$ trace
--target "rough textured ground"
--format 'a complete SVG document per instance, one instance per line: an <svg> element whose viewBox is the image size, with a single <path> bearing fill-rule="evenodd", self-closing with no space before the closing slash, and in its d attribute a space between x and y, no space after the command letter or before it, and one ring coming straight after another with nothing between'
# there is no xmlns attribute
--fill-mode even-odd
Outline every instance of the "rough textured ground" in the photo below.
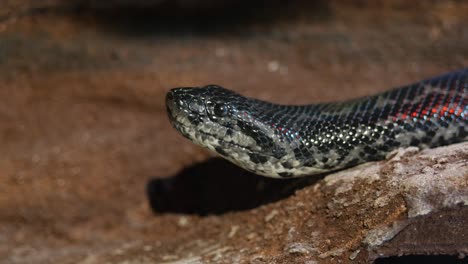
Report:
<svg viewBox="0 0 468 264"><path fill-rule="evenodd" d="M0 3L0 190L0 263L197 263L203 262L224 263L324 263L371 262L378 257L406 254L441 254L462 256L468 253L467 165L468 146L463 144L416 154L410 148L390 160L320 178L287 182L259 178L218 159L179 136L170 126L165 114L164 95L171 87L212 83L217 83L247 95L282 103L304 103L345 99L373 93L468 65L468 5L463 1L323 1L292 1L290 5L273 0L266 9L259 4L198 9L189 0L170 5L167 1L136 1L108 1L104 8L93 1L7 1Z"/></svg>

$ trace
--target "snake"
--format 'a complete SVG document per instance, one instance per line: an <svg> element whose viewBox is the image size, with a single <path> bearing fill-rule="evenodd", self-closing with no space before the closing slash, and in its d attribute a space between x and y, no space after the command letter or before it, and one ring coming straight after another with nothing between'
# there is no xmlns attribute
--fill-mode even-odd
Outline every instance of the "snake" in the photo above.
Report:
<svg viewBox="0 0 468 264"><path fill-rule="evenodd" d="M276 178L289 178L316 175L347 168L371 161L383 160L398 149L413 146L421 149L430 148L466 141L468 137L468 67L372 95L348 100L301 105L289 105L277 104L245 96L217 85L208 85L201 87L182 87L171 89L166 96L166 109L172 126L184 136L193 142L206 148L244 169L258 175Z"/></svg>

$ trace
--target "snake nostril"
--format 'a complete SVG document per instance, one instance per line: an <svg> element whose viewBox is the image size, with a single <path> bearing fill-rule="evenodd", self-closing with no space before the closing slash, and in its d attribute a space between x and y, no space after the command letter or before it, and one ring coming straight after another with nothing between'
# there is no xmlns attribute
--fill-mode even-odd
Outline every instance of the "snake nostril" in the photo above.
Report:
<svg viewBox="0 0 468 264"><path fill-rule="evenodd" d="M173 100L174 96L173 97L173 92L171 91L169 91L166 96L166 101Z"/></svg>

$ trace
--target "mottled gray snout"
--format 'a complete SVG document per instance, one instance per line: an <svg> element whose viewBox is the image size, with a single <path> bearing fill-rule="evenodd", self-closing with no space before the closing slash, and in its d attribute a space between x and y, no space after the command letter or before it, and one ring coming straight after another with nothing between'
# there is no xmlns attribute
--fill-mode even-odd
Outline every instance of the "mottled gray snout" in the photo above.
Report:
<svg viewBox="0 0 468 264"><path fill-rule="evenodd" d="M177 110L181 110L182 108L186 108L193 97L191 93L197 89L195 88L187 87L183 87L181 88L176 88L172 89L167 93L166 98L166 108L170 115L175 111Z"/></svg>

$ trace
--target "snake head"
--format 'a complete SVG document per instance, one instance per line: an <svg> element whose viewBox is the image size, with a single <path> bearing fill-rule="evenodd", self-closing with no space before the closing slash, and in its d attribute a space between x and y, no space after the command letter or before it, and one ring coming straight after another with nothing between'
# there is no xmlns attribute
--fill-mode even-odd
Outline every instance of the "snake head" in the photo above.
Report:
<svg viewBox="0 0 468 264"><path fill-rule="evenodd" d="M233 92L216 85L209 85L201 88L189 87L174 88L166 95L166 106L169 117L173 125L178 129L178 126L182 125L182 126L195 128L204 123L208 125L212 128L220 126L230 127L234 121L232 117L235 113L235 109L228 103L237 96L241 97Z"/></svg>
<svg viewBox="0 0 468 264"><path fill-rule="evenodd" d="M169 118L174 127L186 137L195 142L203 146L216 151L221 149L225 143L229 142L240 145L244 143L246 148L248 144L245 139L239 141L239 138L229 140L235 131L238 118L238 113L237 108L233 102L237 103L243 100L243 97L231 91L215 85L209 85L201 88L193 87L184 87L172 89L166 96L166 105Z"/></svg>
<svg viewBox="0 0 468 264"><path fill-rule="evenodd" d="M257 118L262 111L261 107L264 102L244 97L234 92L215 85L209 85L201 88L191 87L173 88L166 96L167 113L172 124L181 134L195 143L216 152L225 158L246 169L261 174L259 166L267 166L270 159L279 159L284 155L284 151L275 140L275 136L271 129L261 120Z"/></svg>

